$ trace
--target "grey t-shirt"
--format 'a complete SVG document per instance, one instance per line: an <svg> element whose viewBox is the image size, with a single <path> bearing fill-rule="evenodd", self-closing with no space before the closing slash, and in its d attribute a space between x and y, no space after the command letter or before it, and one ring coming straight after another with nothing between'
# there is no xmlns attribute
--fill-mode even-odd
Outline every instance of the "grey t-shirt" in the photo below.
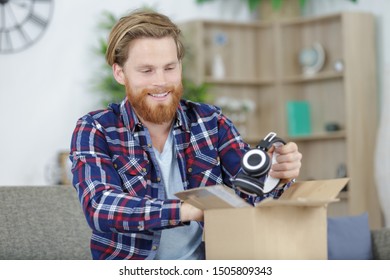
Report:
<svg viewBox="0 0 390 280"><path fill-rule="evenodd" d="M198 223L192 221L189 226L183 226L162 230L160 245L156 255L155 259L164 259L168 260L181 259L204 259L204 253L201 245L202 239L202 229ZM171 130L164 146L162 153L160 153L154 148L155 155L161 171L167 199L177 199L175 193L184 190L174 146L173 131Z"/></svg>

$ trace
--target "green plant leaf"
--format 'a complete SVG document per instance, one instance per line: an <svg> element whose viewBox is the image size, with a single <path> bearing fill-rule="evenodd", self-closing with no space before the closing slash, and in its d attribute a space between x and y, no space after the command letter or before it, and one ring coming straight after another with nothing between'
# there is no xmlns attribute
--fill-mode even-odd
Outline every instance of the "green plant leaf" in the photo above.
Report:
<svg viewBox="0 0 390 280"><path fill-rule="evenodd" d="M283 0L273 0L271 1L272 7L275 11L276 10L280 10L280 9L282 5Z"/></svg>
<svg viewBox="0 0 390 280"><path fill-rule="evenodd" d="M205 103L211 101L209 95L210 85L209 85L205 83L200 84L196 84L190 80L184 78L182 82L183 82L183 98L194 102Z"/></svg>
<svg viewBox="0 0 390 280"><path fill-rule="evenodd" d="M196 3L201 4L205 3L206 2L211 2L214 0L196 0Z"/></svg>
<svg viewBox="0 0 390 280"><path fill-rule="evenodd" d="M248 3L249 10L253 11L259 7L261 0L247 0L247 5ZM279 10L282 6L283 2L283 0L269 0L271 1L272 8L275 10ZM214 1L215 0L196 0L196 3L201 4ZM300 7L303 8L305 5L307 1L305 0L299 0ZM352 2L356 3L359 1L357 0L349 0ZM290 0L284 0L285 1L292 1Z"/></svg>
<svg viewBox="0 0 390 280"><path fill-rule="evenodd" d="M261 0L248 0L248 6L250 11L254 11L255 10L259 7L260 1Z"/></svg>

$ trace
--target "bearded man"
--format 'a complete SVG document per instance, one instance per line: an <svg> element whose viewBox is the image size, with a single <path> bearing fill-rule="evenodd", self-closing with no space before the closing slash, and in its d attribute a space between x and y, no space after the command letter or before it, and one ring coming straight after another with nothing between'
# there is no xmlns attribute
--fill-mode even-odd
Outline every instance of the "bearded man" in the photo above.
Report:
<svg viewBox="0 0 390 280"><path fill-rule="evenodd" d="M203 211L179 200L174 193L188 189L219 184L232 185L230 180L241 170L240 160L249 147L243 140L232 122L215 106L196 103L182 99L182 62L184 51L179 28L166 16L155 12L135 11L120 19L110 33L106 58L108 64L112 66L113 74L117 82L125 86L126 96L120 104L112 104L106 109L89 113L78 120L71 142L70 158L72 162L73 184L78 193L80 202L88 223L92 230L91 249L93 259L205 259L205 254L202 240L203 224ZM277 198L299 173L301 162L301 155L295 143L290 142L283 146L276 148L279 155L270 173L273 177L282 179L285 183L269 194Z"/></svg>

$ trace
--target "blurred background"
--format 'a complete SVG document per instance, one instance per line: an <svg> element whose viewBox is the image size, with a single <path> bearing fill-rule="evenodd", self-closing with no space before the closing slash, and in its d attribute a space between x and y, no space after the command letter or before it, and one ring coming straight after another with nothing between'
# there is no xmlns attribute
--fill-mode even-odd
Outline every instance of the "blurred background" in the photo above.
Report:
<svg viewBox="0 0 390 280"><path fill-rule="evenodd" d="M294 28L303 23L295 24L294 19L298 20L349 11L371 13L375 20L375 68L373 72L375 82L373 102L378 105L375 112L370 112L378 117L375 121L375 134L370 137L376 141L378 133L382 142L390 143L388 134L379 131L389 131L389 118L379 109L389 106L390 85L387 78L390 72L390 57L387 52L390 48L390 1L382 0L307 0L294 10L287 2L303 2L293 0L275 1L267 6L256 4L261 1L231 0L199 1L193 0L115 0L107 1L85 0L58 0L46 1L47 7L36 7L32 16L27 15L27 19L32 22L31 37L20 35L19 43L7 36L5 30L10 23L4 23L6 17L26 17L24 10L30 9L32 1L17 1L13 15L6 15L12 1L1 1L0 7L5 13L0 13L0 18L2 33L0 39L0 134L0 185L29 185L70 184L68 152L72 133L78 118L90 111L103 108L110 102L111 93L107 94L108 88L118 92L118 88L110 84L110 74L104 64L104 43L111 21L137 8L149 8L165 14L180 25L192 21L204 22L213 21L242 25L247 27L252 23L264 23L263 29L270 23L284 19L273 13L284 10L286 19L290 23L283 25L288 29L290 25ZM208 96L208 81L195 79L186 80L189 96L193 95L201 101L210 101L222 107L233 103L250 112L259 110L259 105L248 90L248 100L244 98L239 103L230 101L232 94L218 94L219 98ZM210 70L211 82L218 85L218 79L229 75L217 59L215 69ZM242 130L254 143L258 134L251 135L251 125L245 127L245 116L236 116L230 113L239 126L243 122ZM224 31L212 35L216 45L222 46L232 38L229 33ZM230 83L234 87L249 82L249 87L260 86L262 82L232 80L221 86L228 87ZM311 63L310 50L292 54L300 57L299 64ZM344 164L340 164L334 167L336 177L347 176ZM327 35L327 41L339 40L348 35L336 30L337 36ZM340 60L331 65L338 71L343 71L344 61ZM197 60L196 55L190 53L187 59L187 70L192 67L190 59ZM339 123L327 123L329 129L339 129ZM376 155L377 150L370 150L371 155ZM278 46L267 45L271 50ZM235 109L226 107L226 112ZM382 130L376 130L382 124ZM361 59L357 53L356 60Z"/></svg>
<svg viewBox="0 0 390 280"><path fill-rule="evenodd" d="M247 21L251 20L251 16L246 5L242 5L239 1L227 1L231 7L226 7L221 3L211 3L207 5L198 5L194 0L168 1L115 0L111 1L77 0L54 0L52 15L42 36L35 43L21 51L0 54L0 103L2 108L0 112L1 134L0 185L34 185L51 184L58 181L53 163L57 162L59 154L69 149L72 132L79 117L92 110L103 108L104 94L96 90L96 77L102 69L104 62L104 56L97 52L101 38L105 38L107 33L98 25L103 21L107 12L118 17L132 10L145 7L151 7L171 17L175 21L183 21L193 18L206 18Z"/></svg>

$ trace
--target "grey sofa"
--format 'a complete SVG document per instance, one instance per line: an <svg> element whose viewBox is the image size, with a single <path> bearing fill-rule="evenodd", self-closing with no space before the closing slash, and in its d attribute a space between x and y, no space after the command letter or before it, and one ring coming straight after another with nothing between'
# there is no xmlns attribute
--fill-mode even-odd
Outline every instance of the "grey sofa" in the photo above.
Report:
<svg viewBox="0 0 390 280"><path fill-rule="evenodd" d="M19 259L32 260L36 259L47 260L61 259L76 260L91 259L89 246L91 231L88 226L81 209L75 189L71 186L24 186L18 187L0 187L0 259L19 260Z"/></svg>
<svg viewBox="0 0 390 280"><path fill-rule="evenodd" d="M390 228L385 228L381 229L373 230L371 231L372 243L372 247L373 255L374 259L381 260L390 260Z"/></svg>
<svg viewBox="0 0 390 280"><path fill-rule="evenodd" d="M77 194L72 186L44 186L40 187L24 186L22 187L0 187L0 259L16 260L21 259L29 260L40 259L44 260L49 259L78 260L91 259L89 245L91 232L86 222L77 198ZM372 239L373 255L375 259L390 259L390 229L382 229L371 232Z"/></svg>

